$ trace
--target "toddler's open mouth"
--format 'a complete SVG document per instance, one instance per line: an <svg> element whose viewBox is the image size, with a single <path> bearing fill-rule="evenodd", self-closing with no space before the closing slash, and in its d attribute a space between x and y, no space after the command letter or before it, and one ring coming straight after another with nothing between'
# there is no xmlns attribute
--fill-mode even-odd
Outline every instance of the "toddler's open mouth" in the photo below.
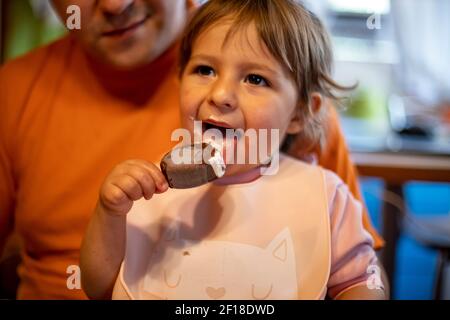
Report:
<svg viewBox="0 0 450 320"><path fill-rule="evenodd" d="M235 158L239 136L239 133L235 130L238 130L230 124L226 122L210 118L202 121L202 136L203 142L210 143L214 146L221 151L226 163L230 160Z"/></svg>
<svg viewBox="0 0 450 320"><path fill-rule="evenodd" d="M202 125L203 133L207 131L208 130L215 129L219 131L225 139L226 135L226 131L227 129L231 129L234 130L234 128L232 126L225 122L208 119L209 120L202 121Z"/></svg>

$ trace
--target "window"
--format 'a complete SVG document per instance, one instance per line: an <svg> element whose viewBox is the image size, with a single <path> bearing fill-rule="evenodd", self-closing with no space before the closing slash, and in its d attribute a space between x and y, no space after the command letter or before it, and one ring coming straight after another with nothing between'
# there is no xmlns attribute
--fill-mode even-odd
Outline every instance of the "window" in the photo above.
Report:
<svg viewBox="0 0 450 320"><path fill-rule="evenodd" d="M328 8L327 12L328 26L332 34L335 50L337 60L374 63L381 63L394 64L398 62L396 48L393 38L391 10L391 5L390 0L325 0Z"/></svg>
<svg viewBox="0 0 450 320"><path fill-rule="evenodd" d="M336 12L350 14L357 14L361 15L372 14L388 14L390 11L390 0L375 0L377 1L369 0L327 0L330 8Z"/></svg>

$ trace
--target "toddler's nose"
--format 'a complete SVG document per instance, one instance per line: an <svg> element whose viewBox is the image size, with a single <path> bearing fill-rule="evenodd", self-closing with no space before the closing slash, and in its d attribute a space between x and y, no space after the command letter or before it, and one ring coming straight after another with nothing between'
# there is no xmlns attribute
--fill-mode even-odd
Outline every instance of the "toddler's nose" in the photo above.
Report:
<svg viewBox="0 0 450 320"><path fill-rule="evenodd" d="M237 104L236 91L235 85L231 79L217 79L213 86L211 90L210 95L208 100L210 104L219 108L232 109L236 108Z"/></svg>

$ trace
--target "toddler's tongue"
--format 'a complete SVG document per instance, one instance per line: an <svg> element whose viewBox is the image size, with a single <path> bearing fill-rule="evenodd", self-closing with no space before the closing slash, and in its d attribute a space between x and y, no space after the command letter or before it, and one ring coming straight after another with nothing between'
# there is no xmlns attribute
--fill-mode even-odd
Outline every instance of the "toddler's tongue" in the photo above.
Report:
<svg viewBox="0 0 450 320"><path fill-rule="evenodd" d="M225 164L229 164L233 159L227 159L227 150L229 150L228 155L232 157L233 158L236 151L235 149L236 143L234 138L230 139L227 139L225 135L222 139L216 139L217 137L211 131L207 131L205 132L204 132L202 141L205 143L209 144L220 152L222 157Z"/></svg>

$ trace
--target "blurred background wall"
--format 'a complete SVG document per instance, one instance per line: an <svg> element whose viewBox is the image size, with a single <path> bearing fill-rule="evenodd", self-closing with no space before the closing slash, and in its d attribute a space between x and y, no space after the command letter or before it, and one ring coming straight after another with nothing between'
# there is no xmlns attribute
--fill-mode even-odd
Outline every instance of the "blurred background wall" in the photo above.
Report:
<svg viewBox="0 0 450 320"><path fill-rule="evenodd" d="M19 56L41 45L45 44L54 40L66 33L65 29L51 9L50 2L46 0L1 0L2 38L2 57L3 61Z"/></svg>

